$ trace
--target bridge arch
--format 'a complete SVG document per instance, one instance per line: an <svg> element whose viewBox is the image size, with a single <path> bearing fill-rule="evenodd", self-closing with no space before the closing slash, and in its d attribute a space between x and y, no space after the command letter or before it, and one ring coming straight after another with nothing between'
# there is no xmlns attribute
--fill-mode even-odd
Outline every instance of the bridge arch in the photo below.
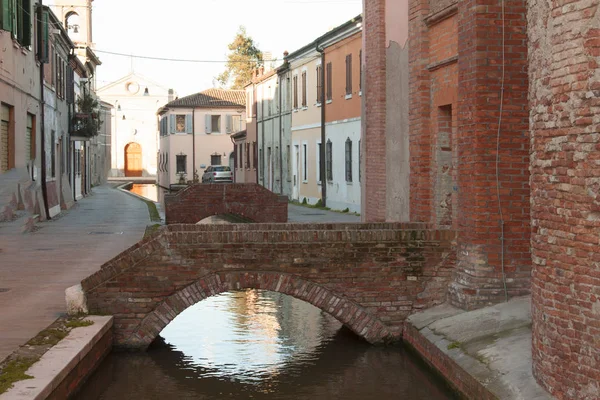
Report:
<svg viewBox="0 0 600 400"><path fill-rule="evenodd" d="M273 272L236 272L215 273L198 280L166 298L153 309L131 332L120 345L131 348L145 349L157 338L161 331L181 313L189 307L209 297L231 291L249 289L261 289L285 294L308 303L331 315L360 337L371 343L379 343L394 339L393 335L384 324L358 304L322 286L295 275Z"/></svg>

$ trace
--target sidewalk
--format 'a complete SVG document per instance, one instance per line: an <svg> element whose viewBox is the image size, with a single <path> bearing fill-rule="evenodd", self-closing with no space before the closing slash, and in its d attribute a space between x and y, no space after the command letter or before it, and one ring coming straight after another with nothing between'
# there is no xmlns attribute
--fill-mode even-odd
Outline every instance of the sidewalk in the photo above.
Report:
<svg viewBox="0 0 600 400"><path fill-rule="evenodd" d="M531 307L530 297L513 298L508 302L472 311L464 311L446 304L435 307L413 315L407 319L404 340L408 342L454 386L459 388L470 398L484 399L493 398L505 400L549 400L553 397L543 390L535 380L532 373L532 352Z"/></svg>
<svg viewBox="0 0 600 400"><path fill-rule="evenodd" d="M342 213L313 208L305 207L292 204L288 204L288 222L309 223L311 222L316 223L356 223L361 222L361 218L362 217L347 213Z"/></svg>
<svg viewBox="0 0 600 400"><path fill-rule="evenodd" d="M39 230L29 234L21 234L22 219L8 223L0 223L0 361L29 339L45 328L65 311L65 289L76 284L97 270L105 262L139 241L143 236L146 227L150 222L147 206L140 200L107 186L93 188L94 195L77 202L76 206L56 219L38 224Z"/></svg>

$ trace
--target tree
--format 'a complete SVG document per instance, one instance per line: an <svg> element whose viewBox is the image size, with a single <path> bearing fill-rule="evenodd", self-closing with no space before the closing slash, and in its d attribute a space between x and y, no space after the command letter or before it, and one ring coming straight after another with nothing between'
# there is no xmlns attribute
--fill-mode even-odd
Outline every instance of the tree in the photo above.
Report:
<svg viewBox="0 0 600 400"><path fill-rule="evenodd" d="M239 30L234 39L228 46L229 52L225 71L218 76L217 79L223 87L227 87L231 89L243 89L245 85L249 83L252 78L253 70L263 64L263 55L252 38L247 33L245 27L240 26Z"/></svg>

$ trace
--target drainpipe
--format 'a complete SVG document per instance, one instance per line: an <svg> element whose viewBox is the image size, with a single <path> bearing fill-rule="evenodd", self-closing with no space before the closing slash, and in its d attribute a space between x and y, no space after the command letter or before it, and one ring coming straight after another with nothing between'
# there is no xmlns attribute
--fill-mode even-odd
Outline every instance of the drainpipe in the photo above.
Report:
<svg viewBox="0 0 600 400"><path fill-rule="evenodd" d="M320 166L322 177L321 186L322 204L325 208L327 204L327 185L326 162L325 156L326 152L326 127L325 123L326 119L326 114L325 83L325 53L318 43L315 50L321 54L321 141L320 162Z"/></svg>
<svg viewBox="0 0 600 400"><path fill-rule="evenodd" d="M40 139L41 143L41 181L42 195L46 217L49 221L51 219L49 211L46 178L46 164L45 141L45 111L44 88L44 63L40 63L40 94L41 116L41 120L40 127L41 135ZM38 21L43 21L43 0L40 0L38 8ZM42 34L42 29L39 29L40 38Z"/></svg>
<svg viewBox="0 0 600 400"><path fill-rule="evenodd" d="M192 108L192 147L193 145L192 154L192 163L193 161L192 169L193 177L192 182L196 184L196 171L195 150L195 108Z"/></svg>
<svg viewBox="0 0 600 400"><path fill-rule="evenodd" d="M280 169L280 195L284 195L283 184L284 186L283 175L283 149L282 136L283 138L282 129L282 79L279 75L279 88L278 92L279 96L279 113L278 111L279 117L279 143L280 153L279 155L280 161L279 165Z"/></svg>

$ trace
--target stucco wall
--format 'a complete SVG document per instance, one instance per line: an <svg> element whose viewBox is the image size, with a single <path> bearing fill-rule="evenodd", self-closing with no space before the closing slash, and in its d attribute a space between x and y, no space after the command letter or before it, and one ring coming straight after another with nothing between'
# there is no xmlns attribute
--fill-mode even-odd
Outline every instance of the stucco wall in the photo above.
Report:
<svg viewBox="0 0 600 400"><path fill-rule="evenodd" d="M347 122L342 122L326 125L326 138L332 142L332 166L333 180L327 182L327 206L339 210L343 210L347 208L352 212L360 212L361 206L361 195L359 175L359 144L361 133L361 123L360 118L356 118ZM352 182L346 181L346 139L352 140Z"/></svg>

